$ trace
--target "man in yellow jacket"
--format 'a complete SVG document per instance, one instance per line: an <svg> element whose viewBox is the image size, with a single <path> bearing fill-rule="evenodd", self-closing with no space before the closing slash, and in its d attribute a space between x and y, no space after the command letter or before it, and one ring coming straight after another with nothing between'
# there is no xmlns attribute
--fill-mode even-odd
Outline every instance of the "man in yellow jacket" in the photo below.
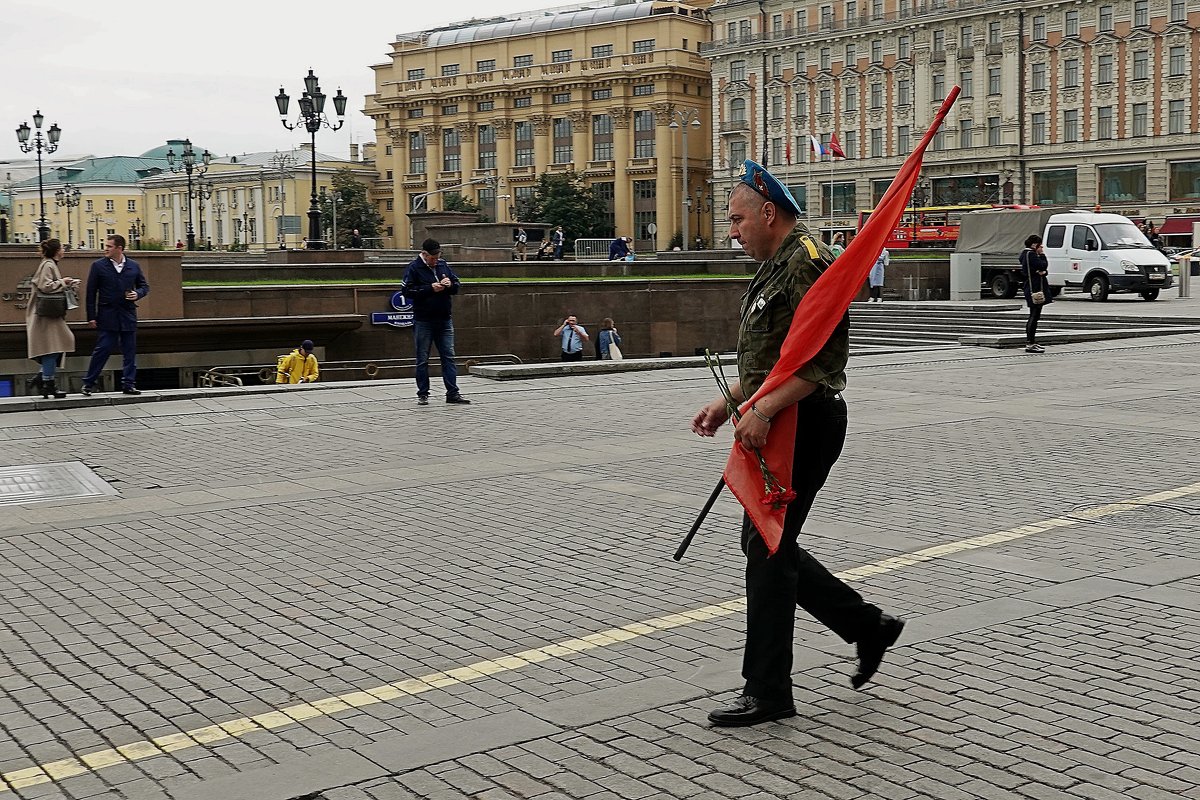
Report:
<svg viewBox="0 0 1200 800"><path fill-rule="evenodd" d="M312 341L305 339L302 344L288 355L280 358L277 365L277 373L276 384L288 383L292 384L314 382L318 379L319 372L317 359L313 354L314 345Z"/></svg>

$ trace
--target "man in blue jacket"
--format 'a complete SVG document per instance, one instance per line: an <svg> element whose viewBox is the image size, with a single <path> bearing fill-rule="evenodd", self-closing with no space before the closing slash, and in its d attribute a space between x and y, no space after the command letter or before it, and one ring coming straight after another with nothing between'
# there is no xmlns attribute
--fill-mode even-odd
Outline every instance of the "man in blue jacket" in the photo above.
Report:
<svg viewBox="0 0 1200 800"><path fill-rule="evenodd" d="M403 281L402 291L413 303L417 393L419 405L427 405L430 386L428 363L431 345L437 345L448 404L470 404L469 400L462 396L457 385L457 372L455 361L451 296L459 292L460 280L440 256L441 248L437 240L427 239L422 244L422 251L407 267Z"/></svg>
<svg viewBox="0 0 1200 800"><path fill-rule="evenodd" d="M136 354L137 302L149 292L148 283L138 263L124 256L126 242L123 236L114 234L107 236L105 244L105 256L92 264L86 286L86 308L89 327L97 329L98 337L82 387L83 394L90 395L95 391L98 379L113 349L119 344L123 357L122 390L124 394L135 395L142 393L136 387Z"/></svg>

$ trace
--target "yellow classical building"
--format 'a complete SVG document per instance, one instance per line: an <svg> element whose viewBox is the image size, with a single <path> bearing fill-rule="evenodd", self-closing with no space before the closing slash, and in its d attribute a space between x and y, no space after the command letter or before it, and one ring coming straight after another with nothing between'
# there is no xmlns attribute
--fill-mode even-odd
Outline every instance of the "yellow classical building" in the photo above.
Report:
<svg viewBox="0 0 1200 800"><path fill-rule="evenodd" d="M380 181L373 192L392 234L391 247L412 247L408 212L439 209L451 191L477 203L488 218L509 222L521 198L532 194L540 174L576 171L606 203L611 234L634 236L636 249L666 249L677 233L709 240L711 228L711 82L708 62L699 55L700 46L711 39L706 0L688 4L650 0L604 7L497 18L396 37L388 63L374 66L377 92L367 97L365 113L375 121Z"/></svg>

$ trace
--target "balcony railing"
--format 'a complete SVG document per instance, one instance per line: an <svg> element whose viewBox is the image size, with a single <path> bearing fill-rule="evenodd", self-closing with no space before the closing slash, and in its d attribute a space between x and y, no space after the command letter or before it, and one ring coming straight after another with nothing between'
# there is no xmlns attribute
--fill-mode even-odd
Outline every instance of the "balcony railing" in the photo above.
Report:
<svg viewBox="0 0 1200 800"><path fill-rule="evenodd" d="M744 119L739 120L732 120L721 122L719 128L719 133L729 133L740 132L749 130L749 121Z"/></svg>

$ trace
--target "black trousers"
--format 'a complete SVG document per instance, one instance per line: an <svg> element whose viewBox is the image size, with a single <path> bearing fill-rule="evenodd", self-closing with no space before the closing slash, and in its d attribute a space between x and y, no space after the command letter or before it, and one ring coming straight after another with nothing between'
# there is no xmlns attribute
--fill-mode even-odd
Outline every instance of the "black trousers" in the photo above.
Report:
<svg viewBox="0 0 1200 800"><path fill-rule="evenodd" d="M1038 304L1030 305L1030 312L1026 328L1027 344L1031 345L1035 343L1037 329L1043 305Z"/></svg>
<svg viewBox="0 0 1200 800"><path fill-rule="evenodd" d="M882 286L869 286L869 294L870 298L875 299L881 299L882 291Z"/></svg>
<svg viewBox="0 0 1200 800"><path fill-rule="evenodd" d="M565 351L561 351L561 360L564 362L583 361L583 351L581 350L574 353L569 353Z"/></svg>
<svg viewBox="0 0 1200 800"><path fill-rule="evenodd" d="M796 543L815 498L841 453L847 429L847 407L840 395L820 390L799 402L792 486L798 497L788 505L780 549L770 558L765 544L748 517L743 519L742 546L746 559L747 632L743 668L745 693L764 700L791 698L791 673L795 610L797 605L850 644L878 625L882 612L835 576Z"/></svg>

